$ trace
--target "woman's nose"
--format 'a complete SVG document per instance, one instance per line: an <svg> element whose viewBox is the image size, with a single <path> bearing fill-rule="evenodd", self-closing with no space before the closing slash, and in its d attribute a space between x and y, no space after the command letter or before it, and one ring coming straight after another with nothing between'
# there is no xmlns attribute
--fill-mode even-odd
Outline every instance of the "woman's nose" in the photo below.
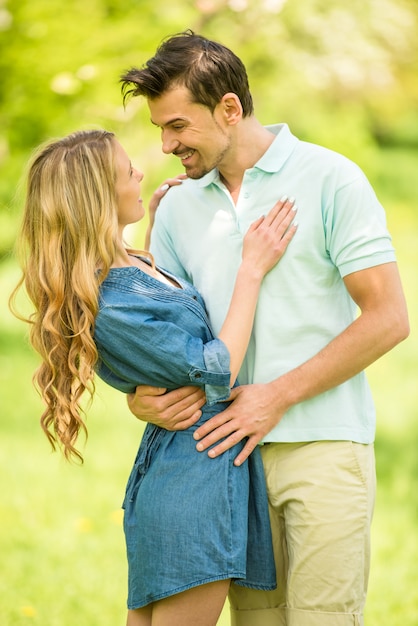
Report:
<svg viewBox="0 0 418 626"><path fill-rule="evenodd" d="M134 175L138 182L139 183L143 180L144 176L144 174L138 170L134 168Z"/></svg>

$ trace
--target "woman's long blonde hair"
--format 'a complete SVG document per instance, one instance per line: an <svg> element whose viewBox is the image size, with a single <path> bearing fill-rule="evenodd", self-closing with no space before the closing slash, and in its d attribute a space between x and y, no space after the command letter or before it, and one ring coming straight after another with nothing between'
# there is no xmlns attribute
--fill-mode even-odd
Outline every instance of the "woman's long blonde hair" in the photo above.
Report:
<svg viewBox="0 0 418 626"><path fill-rule="evenodd" d="M78 131L62 139L45 144L34 156L29 169L23 221L17 248L24 274L11 297L12 310L16 313L15 296L23 285L35 308L29 318L20 317L31 324L30 341L43 360L34 377L34 382L47 406L41 417L41 425L53 448L61 447L66 458L83 458L74 445L81 429L87 435L80 399L86 389L92 398L94 390L94 369L97 359L97 350L93 338L94 322L98 309L99 284L106 276L114 260L118 242L117 199L115 191L114 134L106 131Z"/></svg>

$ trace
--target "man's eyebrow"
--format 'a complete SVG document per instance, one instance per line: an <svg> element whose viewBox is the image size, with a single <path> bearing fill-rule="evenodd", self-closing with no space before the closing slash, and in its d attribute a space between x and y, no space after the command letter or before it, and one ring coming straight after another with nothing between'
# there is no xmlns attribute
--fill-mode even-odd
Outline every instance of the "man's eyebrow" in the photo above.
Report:
<svg viewBox="0 0 418 626"><path fill-rule="evenodd" d="M186 118L180 117L176 117L172 119L170 119L163 125L166 127L175 124L175 123L180 122L184 123L186 120ZM162 127L151 119L151 124L159 128L163 128Z"/></svg>

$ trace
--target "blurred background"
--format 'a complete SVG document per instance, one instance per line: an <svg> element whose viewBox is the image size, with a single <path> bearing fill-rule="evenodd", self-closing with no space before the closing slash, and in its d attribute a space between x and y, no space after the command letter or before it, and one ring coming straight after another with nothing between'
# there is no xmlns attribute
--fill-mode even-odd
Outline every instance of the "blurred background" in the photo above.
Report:
<svg viewBox="0 0 418 626"><path fill-rule="evenodd" d="M118 79L123 71L150 58L163 37L190 28L231 47L246 64L258 118L265 124L286 121L296 135L344 153L364 169L386 210L409 306L412 330L410 338L368 370L378 411L377 441L378 496L373 527L373 560L366 616L366 626L418 626L418 395L417 386L418 150L418 0L129 0L0 0L0 341L0 469L0 623L9 626L113 626L125 624L126 569L120 507L126 481L143 428L129 413L124 396L98 383L96 398L88 412L89 440L84 449L85 463L83 467L67 465L58 454L52 454L38 424L42 406L30 381L38 360L28 345L27 329L8 312L7 299L20 274L13 257L13 246L20 219L26 163L35 145L80 128L103 127L116 133L138 168L145 172L144 199L165 177L182 171L177 160L161 154L159 131L150 125L147 105L139 98L123 109ZM144 226L130 233L133 245L142 246ZM229 625L227 606L219 624Z"/></svg>

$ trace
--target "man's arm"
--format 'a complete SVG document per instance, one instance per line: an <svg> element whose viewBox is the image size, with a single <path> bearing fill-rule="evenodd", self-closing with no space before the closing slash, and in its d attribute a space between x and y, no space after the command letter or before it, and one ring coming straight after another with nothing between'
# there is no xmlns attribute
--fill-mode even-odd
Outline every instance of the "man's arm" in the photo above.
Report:
<svg viewBox="0 0 418 626"><path fill-rule="evenodd" d="M409 325L406 304L396 263L388 263L347 275L344 281L347 289L360 310L360 315L352 324L311 359L268 384L256 384L240 387L232 391L231 397L234 401L226 410L209 420L195 432L194 437L198 440L197 449L203 451L220 440L225 439L209 451L209 456L216 457L248 436L248 442L235 460L236 465L241 465L260 441L280 420L289 408L341 384L364 369L407 337L409 333Z"/></svg>
<svg viewBox="0 0 418 626"><path fill-rule="evenodd" d="M187 429L198 421L201 415L201 407L205 404L206 400L204 391L198 387L189 386L180 388L166 393L166 389L149 386L137 386L135 394L129 394L127 398L129 409L140 420L152 423L169 431L183 430Z"/></svg>

